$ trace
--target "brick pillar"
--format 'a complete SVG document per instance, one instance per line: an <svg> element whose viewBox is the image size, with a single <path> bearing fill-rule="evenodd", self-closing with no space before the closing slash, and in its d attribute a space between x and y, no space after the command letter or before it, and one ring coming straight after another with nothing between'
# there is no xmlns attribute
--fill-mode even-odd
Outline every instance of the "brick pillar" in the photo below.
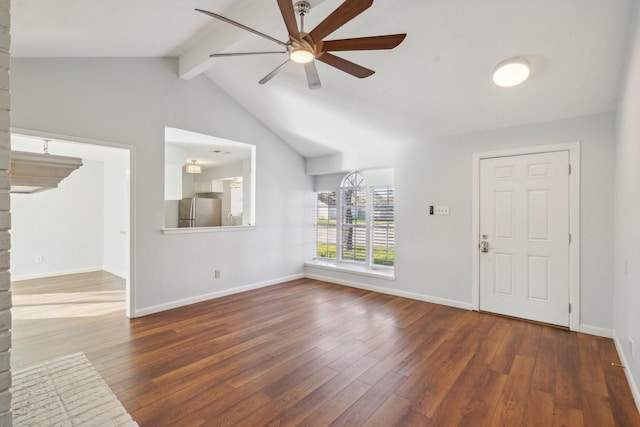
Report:
<svg viewBox="0 0 640 427"><path fill-rule="evenodd" d="M11 412L11 395L10 390L11 382L10 359L11 335L11 306L9 260L10 238L10 199L9 195L10 181L9 173L10 165L10 79L9 75L10 63L10 0L0 0L0 426L10 427L12 423Z"/></svg>

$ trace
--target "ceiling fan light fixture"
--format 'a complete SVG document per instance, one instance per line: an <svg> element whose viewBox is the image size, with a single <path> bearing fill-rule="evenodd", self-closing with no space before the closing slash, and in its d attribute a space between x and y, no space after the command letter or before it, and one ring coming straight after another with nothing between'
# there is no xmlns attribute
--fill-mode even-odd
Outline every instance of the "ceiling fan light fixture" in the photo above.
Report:
<svg viewBox="0 0 640 427"><path fill-rule="evenodd" d="M524 82L530 76L530 65L526 59L519 57L514 57L501 62L495 68L493 74L493 80L495 84L501 87L514 87Z"/></svg>
<svg viewBox="0 0 640 427"><path fill-rule="evenodd" d="M289 55L291 61L301 64L306 64L312 62L315 58L315 54L310 50L303 48L296 48L291 51Z"/></svg>

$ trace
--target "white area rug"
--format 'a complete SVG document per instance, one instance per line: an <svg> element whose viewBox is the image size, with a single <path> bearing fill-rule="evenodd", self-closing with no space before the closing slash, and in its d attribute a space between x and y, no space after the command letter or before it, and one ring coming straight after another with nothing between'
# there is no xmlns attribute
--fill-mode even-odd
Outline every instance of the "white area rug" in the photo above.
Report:
<svg viewBox="0 0 640 427"><path fill-rule="evenodd" d="M25 426L137 426L120 402L83 353L76 353L13 372L12 405L14 427Z"/></svg>

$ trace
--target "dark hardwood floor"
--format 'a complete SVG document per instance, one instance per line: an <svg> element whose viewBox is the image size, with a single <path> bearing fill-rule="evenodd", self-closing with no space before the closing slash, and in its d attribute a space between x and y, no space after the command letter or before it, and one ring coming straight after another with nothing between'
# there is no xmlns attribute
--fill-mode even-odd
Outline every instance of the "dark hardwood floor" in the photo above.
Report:
<svg viewBox="0 0 640 427"><path fill-rule="evenodd" d="M487 314L472 312L304 279L131 320L124 316L124 281L107 273L91 273L15 283L12 290L14 302L12 365L16 368L83 350L140 426L361 426L640 426L640 419L622 368L611 365L619 362L612 340Z"/></svg>

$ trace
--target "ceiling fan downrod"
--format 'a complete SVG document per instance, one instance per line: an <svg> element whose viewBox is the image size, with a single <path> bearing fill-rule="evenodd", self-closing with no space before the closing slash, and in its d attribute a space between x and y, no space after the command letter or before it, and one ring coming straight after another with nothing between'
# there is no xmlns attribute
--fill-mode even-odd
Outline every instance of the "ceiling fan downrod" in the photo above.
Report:
<svg viewBox="0 0 640 427"><path fill-rule="evenodd" d="M311 7L309 2L304 0L303 0L296 2L294 5L294 10L296 13L300 18L300 32L304 34L304 19L306 15L310 12Z"/></svg>

